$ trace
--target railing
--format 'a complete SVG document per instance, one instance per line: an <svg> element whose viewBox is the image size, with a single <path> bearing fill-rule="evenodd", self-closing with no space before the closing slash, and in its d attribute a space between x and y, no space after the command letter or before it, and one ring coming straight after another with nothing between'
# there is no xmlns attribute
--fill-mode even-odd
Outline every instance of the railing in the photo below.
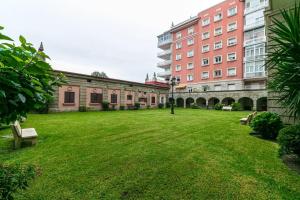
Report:
<svg viewBox="0 0 300 200"><path fill-rule="evenodd" d="M260 43L266 42L266 37L258 37L260 38L256 38L249 40L244 41L244 47L247 46L248 46Z"/></svg>
<svg viewBox="0 0 300 200"><path fill-rule="evenodd" d="M258 28L256 27L264 26L265 25L265 21L263 20L261 20L254 23L248 24L246 24L244 25L244 29L245 31L251 29Z"/></svg>
<svg viewBox="0 0 300 200"><path fill-rule="evenodd" d="M166 61L164 61L157 63L157 67L165 67L171 65L172 61L170 60Z"/></svg>
<svg viewBox="0 0 300 200"><path fill-rule="evenodd" d="M157 57L161 57L166 55L170 55L172 53L171 49L167 50L166 50L158 53L157 56Z"/></svg>
<svg viewBox="0 0 300 200"><path fill-rule="evenodd" d="M171 71L164 71L162 72L158 72L157 75L159 77L163 77L170 76L171 75Z"/></svg>
<svg viewBox="0 0 300 200"><path fill-rule="evenodd" d="M245 15L258 10L263 9L267 7L268 7L268 2L267 2L260 4L254 7L248 8L245 9L244 12Z"/></svg>
<svg viewBox="0 0 300 200"><path fill-rule="evenodd" d="M244 73L244 79L261 78L262 78L266 77L266 72L255 72L253 73Z"/></svg>
<svg viewBox="0 0 300 200"><path fill-rule="evenodd" d="M158 47L168 44L171 44L172 42L172 38L170 38L163 40L159 40L158 43Z"/></svg>

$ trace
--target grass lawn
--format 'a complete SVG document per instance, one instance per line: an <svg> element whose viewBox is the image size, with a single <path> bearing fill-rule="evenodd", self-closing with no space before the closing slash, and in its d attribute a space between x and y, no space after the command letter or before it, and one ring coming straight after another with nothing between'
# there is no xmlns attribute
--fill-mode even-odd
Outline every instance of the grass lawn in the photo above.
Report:
<svg viewBox="0 0 300 200"><path fill-rule="evenodd" d="M64 113L44 115L30 115L22 127L35 127L39 135L37 146L25 148L16 151L11 149L11 139L0 137L0 161L7 163L32 163L41 167L42 174L30 183L30 187L25 191L16 195L16 199L154 199L288 199L293 200L300 199L300 176L283 164L282 160L278 156L278 145L273 142L260 139L249 135L250 127L239 125L239 119L246 116L248 112L230 112L184 109L176 110L176 115L171 116L168 110L151 110L79 113ZM0 130L0 136L7 135L10 129Z"/></svg>

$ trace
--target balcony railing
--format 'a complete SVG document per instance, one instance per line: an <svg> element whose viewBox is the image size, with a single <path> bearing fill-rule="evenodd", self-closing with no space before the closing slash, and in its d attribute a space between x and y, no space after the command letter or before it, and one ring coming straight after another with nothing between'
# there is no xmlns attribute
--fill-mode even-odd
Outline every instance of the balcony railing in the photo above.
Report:
<svg viewBox="0 0 300 200"><path fill-rule="evenodd" d="M260 4L254 7L246 8L244 12L244 15L246 15L250 13L258 10L263 9L267 7L268 7L268 2L266 2L261 4Z"/></svg>
<svg viewBox="0 0 300 200"><path fill-rule="evenodd" d="M255 61L264 60L266 57L266 55L258 55L254 56L244 57L244 62Z"/></svg>
<svg viewBox="0 0 300 200"><path fill-rule="evenodd" d="M265 21L263 20L262 20L255 22L256 23L246 24L244 26L244 31L250 30L256 28L260 27L265 25Z"/></svg>
<svg viewBox="0 0 300 200"><path fill-rule="evenodd" d="M158 43L158 47L161 47L172 43L172 39L170 36L170 38L163 40L159 40Z"/></svg>
<svg viewBox="0 0 300 200"><path fill-rule="evenodd" d="M171 60L167 60L169 61L164 61L157 63L157 67L165 68L170 66L172 62Z"/></svg>
<svg viewBox="0 0 300 200"><path fill-rule="evenodd" d="M248 46L260 43L266 42L266 37L258 37L260 38L256 38L244 41L244 47L247 46Z"/></svg>
<svg viewBox="0 0 300 200"><path fill-rule="evenodd" d="M256 72L252 73L244 73L244 79L251 79L258 78L262 78L266 77L266 72Z"/></svg>
<svg viewBox="0 0 300 200"><path fill-rule="evenodd" d="M165 71L163 72L158 72L157 75L159 77L166 77L171 76L171 71Z"/></svg>
<svg viewBox="0 0 300 200"><path fill-rule="evenodd" d="M170 55L171 55L172 52L170 48L169 50L166 50L158 53L157 56L158 57L160 58L163 57Z"/></svg>

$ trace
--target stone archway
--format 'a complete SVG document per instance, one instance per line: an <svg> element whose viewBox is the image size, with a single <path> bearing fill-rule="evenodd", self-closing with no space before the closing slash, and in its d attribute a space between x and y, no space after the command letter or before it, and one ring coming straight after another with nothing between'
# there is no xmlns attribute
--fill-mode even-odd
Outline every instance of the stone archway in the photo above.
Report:
<svg viewBox="0 0 300 200"><path fill-rule="evenodd" d="M227 97L222 100L222 104L226 105L226 106L230 105L236 101L234 99L230 97Z"/></svg>
<svg viewBox="0 0 300 200"><path fill-rule="evenodd" d="M190 108L193 103L195 102L193 98L190 97L186 99L186 108Z"/></svg>
<svg viewBox="0 0 300 200"><path fill-rule="evenodd" d="M200 107L205 108L206 106L206 99L202 97L200 97L196 99L196 104Z"/></svg>
<svg viewBox="0 0 300 200"><path fill-rule="evenodd" d="M215 105L221 101L217 98L215 97L213 97L209 99L208 102L208 107L210 108L214 108Z"/></svg>
<svg viewBox="0 0 300 200"><path fill-rule="evenodd" d="M180 97L176 99L176 106L179 107L184 107L184 99Z"/></svg>
<svg viewBox="0 0 300 200"><path fill-rule="evenodd" d="M243 97L239 99L238 102L240 103L243 110L249 110L249 111L253 110L253 108L254 104L252 99L248 97Z"/></svg>
<svg viewBox="0 0 300 200"><path fill-rule="evenodd" d="M267 102L267 97L262 97L258 99L257 102L257 111L267 111L267 106L268 100Z"/></svg>

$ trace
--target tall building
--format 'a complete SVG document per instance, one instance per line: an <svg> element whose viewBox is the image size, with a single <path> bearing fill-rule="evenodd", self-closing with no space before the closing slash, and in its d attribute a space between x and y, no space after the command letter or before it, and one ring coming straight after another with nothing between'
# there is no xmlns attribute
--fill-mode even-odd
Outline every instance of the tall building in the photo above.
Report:
<svg viewBox="0 0 300 200"><path fill-rule="evenodd" d="M261 60L264 54L266 41L264 27L260 17L267 5L267 0L248 0L244 1L238 0L226 0L210 8L200 12L196 16L176 25L174 25L162 34L158 36L158 46L162 51L157 55L162 60L157 66L165 70L157 75L162 78L175 77L180 78L180 83L176 88L176 102L178 106L189 106L193 103L197 103L200 106L207 106L211 107L219 102L226 104L230 104L234 102L240 102L245 109L254 109L265 110L267 106L266 104L267 94L265 88L265 74ZM263 36L261 37L261 30L263 30ZM263 6L259 3L263 1Z"/></svg>

